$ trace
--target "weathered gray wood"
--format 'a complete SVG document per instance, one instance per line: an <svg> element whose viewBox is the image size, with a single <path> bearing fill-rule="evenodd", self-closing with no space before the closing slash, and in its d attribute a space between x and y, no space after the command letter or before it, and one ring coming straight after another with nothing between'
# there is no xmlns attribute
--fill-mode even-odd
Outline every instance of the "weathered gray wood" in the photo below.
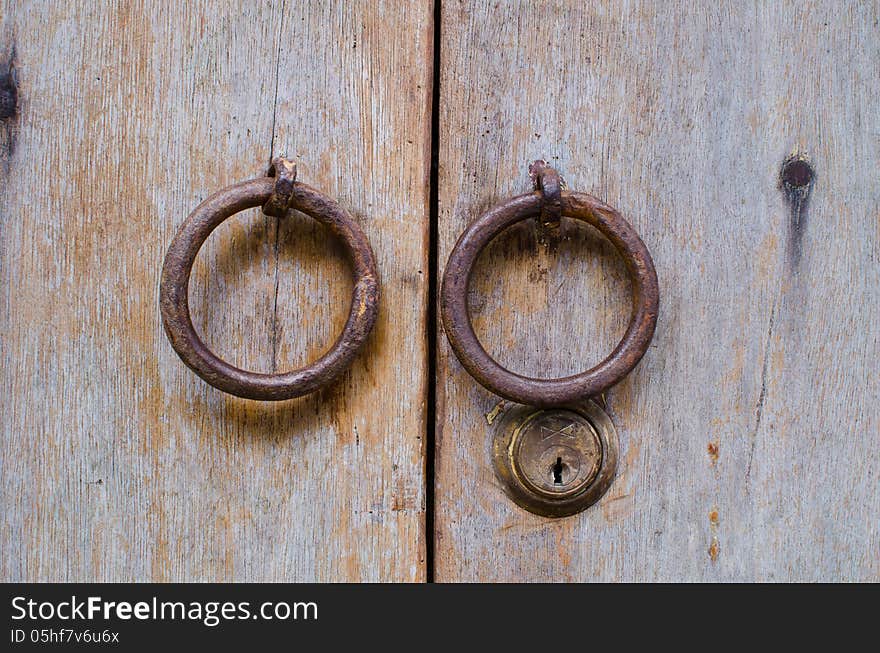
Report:
<svg viewBox="0 0 880 653"><path fill-rule="evenodd" d="M14 65L19 91L17 112L3 121L0 202L4 406L2 410L0 576L4 581L261 580L421 580L425 575L423 464L426 382L425 324L432 13L428 2L410 3L405 12L372 2L212 2L202 3L4 3L0 36L0 66ZM376 252L383 284L382 314L366 350L340 382L316 395L276 405L240 400L210 388L182 365L163 336L157 304L158 279L166 246L187 213L206 195L232 182L264 174L272 153L284 152L300 161L299 178L335 197L358 217ZM305 218L296 217L280 226L253 210L225 224L209 240L197 263L190 292L195 324L210 345L233 363L263 372L301 365L331 344L347 315L350 283L341 250Z"/></svg>
<svg viewBox="0 0 880 653"><path fill-rule="evenodd" d="M878 354L880 159L880 34L877 2L517 3L443 2L439 201L440 267L463 228L501 198L528 190L527 162L539 157L554 162L572 189L593 193L623 211L654 254L661 286L661 312L653 346L637 370L608 394L609 409L622 441L619 477L601 503L580 516L555 521L528 514L505 499L491 469L486 415L497 401L466 374L439 334L436 573L438 580L877 580L880 575L880 420ZM484 254L472 286L475 322L490 351L516 371L547 376L575 373L599 361L623 334L629 301L624 269L594 232L571 229L555 255L538 244L528 224ZM780 164L793 152L809 156L817 173L807 208L796 212L779 187Z"/></svg>

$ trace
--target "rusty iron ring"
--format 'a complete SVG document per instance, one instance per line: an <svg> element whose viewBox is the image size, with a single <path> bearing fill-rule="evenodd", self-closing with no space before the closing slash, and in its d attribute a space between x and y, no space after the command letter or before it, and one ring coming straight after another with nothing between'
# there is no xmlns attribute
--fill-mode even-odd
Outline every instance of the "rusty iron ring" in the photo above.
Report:
<svg viewBox="0 0 880 653"><path fill-rule="evenodd" d="M187 218L172 241L165 258L160 287L160 306L165 330L173 347L184 363L209 384L225 392L244 398L271 401L289 399L310 393L330 383L349 367L371 330L377 317L379 292L375 258L366 236L347 211L333 200L310 186L290 180L295 177L295 168L283 172L276 161L275 169L279 176L253 179L227 187L207 198ZM245 209L268 205L267 209L286 214L287 209L279 208L279 202L308 215L327 227L345 245L353 265L354 285L350 312L343 331L329 350L311 365L286 373L264 374L242 370L222 360L207 348L194 329L189 311L188 288L192 267L199 250L212 231L228 218ZM276 195L276 179L280 187Z"/></svg>
<svg viewBox="0 0 880 653"><path fill-rule="evenodd" d="M514 402L543 408L558 407L598 395L618 382L633 369L647 351L655 329L659 305L659 289L656 273L650 253L631 225L613 208L589 194L565 191L560 194L562 215L588 223L602 232L611 242L625 261L633 286L633 309L628 327L621 341L606 359L591 369L577 375L553 379L531 378L514 373L496 362L485 350L474 333L468 306L468 289L473 267L481 251L505 229L522 220L541 216L544 200L542 191L537 191L508 199L485 213L461 235L447 262L441 293L441 316L446 334L456 356L471 376L492 392Z"/></svg>

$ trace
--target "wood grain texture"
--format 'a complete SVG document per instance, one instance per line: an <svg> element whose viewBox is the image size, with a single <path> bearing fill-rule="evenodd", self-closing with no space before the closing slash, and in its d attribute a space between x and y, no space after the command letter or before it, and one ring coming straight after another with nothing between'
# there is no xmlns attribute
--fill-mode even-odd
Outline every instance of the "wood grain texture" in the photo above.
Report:
<svg viewBox="0 0 880 653"><path fill-rule="evenodd" d="M880 418L878 361L880 108L877 91L880 80L880 7L877 2L537 3L524 1L442 3L439 205L440 267L463 228L500 199L529 190L527 164L538 157L554 162L572 190L590 192L618 208L634 224L654 256L662 291L657 335L642 364L606 397L622 443L618 479L599 504L573 519L550 520L525 513L504 496L491 470L489 412L498 400L470 379L439 334L436 489L436 576L438 580L617 581L880 580ZM492 354L515 371L547 377L579 372L604 358L622 334L630 305L624 268L597 233L569 225L556 253L539 242L530 223L501 236L482 258L471 286L475 326ZM793 152L808 156L816 177L807 206L796 211L779 186L780 165Z"/></svg>
<svg viewBox="0 0 880 653"><path fill-rule="evenodd" d="M4 406L0 447L3 511L0 534L0 577L5 581L417 581L425 578L424 487L428 193L432 19L430 2L411 3L404 13L388 2L236 2L212 0L198 3L4 3L0 35L0 74L14 68L18 89L16 115L3 118L0 202ZM182 365L163 336L157 302L159 273L167 244L189 211L208 194L230 183L264 174L273 153L297 158L300 179L333 197L355 214L376 251L383 289L381 316L366 349L339 382L315 395L279 404L248 402L210 388ZM259 371L290 369L313 359L331 344L347 316L351 284L342 249L304 215L279 222L252 210L221 225L202 249L190 286L194 323L209 345L232 363Z"/></svg>

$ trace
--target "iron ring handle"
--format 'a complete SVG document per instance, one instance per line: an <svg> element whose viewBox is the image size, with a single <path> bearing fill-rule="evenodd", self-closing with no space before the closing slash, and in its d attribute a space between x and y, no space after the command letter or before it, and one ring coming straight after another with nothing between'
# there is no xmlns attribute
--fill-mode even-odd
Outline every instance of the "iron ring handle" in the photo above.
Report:
<svg viewBox="0 0 880 653"><path fill-rule="evenodd" d="M505 229L520 221L541 216L544 203L544 192L537 191L513 197L492 208L465 230L456 243L445 268L441 292L441 317L448 340L458 359L471 376L489 390L506 399L519 403L543 408L556 407L598 395L618 382L636 366L646 352L654 333L659 306L659 287L655 269L649 251L636 232L618 211L588 194L562 190L559 195L562 215L589 223L608 238L625 261L632 282L633 308L630 321L622 340L605 360L583 373L562 378L542 379L519 375L503 367L486 352L474 332L468 306L468 289L474 264L482 250Z"/></svg>
<svg viewBox="0 0 880 653"><path fill-rule="evenodd" d="M207 198L189 215L170 244L163 266L160 288L160 308L166 333L173 348L186 365L209 384L223 391L243 398L274 401L302 396L329 384L348 368L372 329L378 313L379 292L375 258L366 236L348 212L333 200L310 186L295 181L296 169L292 162L276 158L270 176L249 180L225 188ZM354 285L349 315L342 332L330 349L316 361L300 369L280 374L263 374L240 369L219 358L205 345L194 329L189 311L188 288L192 267L200 248L215 228L239 211L259 206L269 215L285 215L290 208L303 212L324 225L344 244L353 265Z"/></svg>

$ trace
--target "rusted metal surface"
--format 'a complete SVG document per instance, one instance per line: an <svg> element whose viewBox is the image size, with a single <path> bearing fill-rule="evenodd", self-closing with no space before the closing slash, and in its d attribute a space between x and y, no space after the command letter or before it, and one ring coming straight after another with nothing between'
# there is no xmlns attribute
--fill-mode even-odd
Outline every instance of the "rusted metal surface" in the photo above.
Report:
<svg viewBox="0 0 880 653"><path fill-rule="evenodd" d="M545 226L559 225L562 215L561 197L562 181L557 171L542 160L537 160L529 166L529 174L533 182L535 191L542 192L543 198L540 215L541 223Z"/></svg>
<svg viewBox="0 0 880 653"><path fill-rule="evenodd" d="M493 466L505 492L521 508L546 517L565 517L581 512L598 501L613 483L618 463L618 447L616 431L608 415L593 401L584 401L561 408L539 409L520 405L511 407L497 424L493 440Z"/></svg>
<svg viewBox="0 0 880 653"><path fill-rule="evenodd" d="M268 173L268 177L275 177L273 192L262 208L263 213L270 216L284 218L291 206L297 174L296 162L280 157L274 159Z"/></svg>
<svg viewBox="0 0 880 653"><path fill-rule="evenodd" d="M160 307L166 332L173 347L185 364L209 384L225 392L244 398L270 401L289 399L310 393L330 383L348 368L374 325L378 312L379 292L375 258L366 236L348 212L333 200L307 185L295 181L296 165L289 161L277 158L273 165L276 176L254 179L227 187L206 199L187 218L171 243L165 258L160 288ZM350 313L342 332L329 351L312 364L293 371L276 374L264 374L243 370L225 362L208 349L193 328L188 303L188 285L193 264L200 248L214 229L227 219L240 211L261 205L267 214L283 217L290 208L301 211L323 224L345 245L353 264L354 284Z"/></svg>
<svg viewBox="0 0 880 653"><path fill-rule="evenodd" d="M541 216L546 204L544 191L537 191L505 200L484 214L461 235L452 252L445 269L441 293L441 315L445 331L456 356L469 373L486 388L509 400L538 407L557 407L595 396L618 382L635 367L647 350L654 332L659 306L659 286L652 259L646 247L635 231L616 210L591 195L560 190L561 215L583 221L600 230L615 247L624 260L632 281L633 307L630 321L622 340L605 360L581 374L555 379L542 379L523 376L504 368L487 353L475 335L470 317L467 298L469 284L474 264L483 248L506 228L522 220ZM537 178L543 185L559 177L537 161L539 168Z"/></svg>

